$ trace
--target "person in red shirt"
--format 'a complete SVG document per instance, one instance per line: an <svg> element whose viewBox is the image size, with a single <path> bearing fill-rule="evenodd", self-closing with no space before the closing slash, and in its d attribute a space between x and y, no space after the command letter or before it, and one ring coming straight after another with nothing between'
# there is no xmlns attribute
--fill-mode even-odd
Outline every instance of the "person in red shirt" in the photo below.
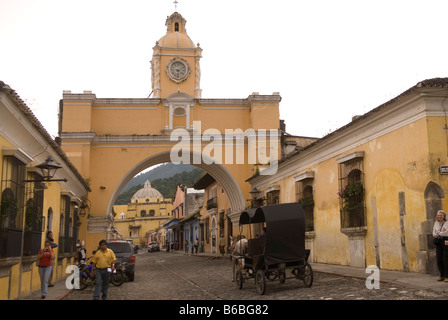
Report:
<svg viewBox="0 0 448 320"><path fill-rule="evenodd" d="M50 277L52 269L52 263L55 256L53 250L50 245L50 241L46 240L44 246L44 248L40 249L37 256L37 260L39 261L39 273L41 280L41 298L44 300L47 294L48 284Z"/></svg>

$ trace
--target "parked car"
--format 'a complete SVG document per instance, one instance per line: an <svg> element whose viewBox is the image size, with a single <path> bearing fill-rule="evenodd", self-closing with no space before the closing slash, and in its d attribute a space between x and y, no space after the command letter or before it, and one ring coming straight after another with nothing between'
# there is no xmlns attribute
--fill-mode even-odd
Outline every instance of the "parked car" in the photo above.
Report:
<svg viewBox="0 0 448 320"><path fill-rule="evenodd" d="M114 251L116 257L118 262L125 263L126 268L125 269L125 273L129 281L134 281L135 259L135 252L131 244L127 241L117 240L107 241L107 247Z"/></svg>
<svg viewBox="0 0 448 320"><path fill-rule="evenodd" d="M153 252L160 251L160 248L157 242L150 242L148 246L148 252Z"/></svg>

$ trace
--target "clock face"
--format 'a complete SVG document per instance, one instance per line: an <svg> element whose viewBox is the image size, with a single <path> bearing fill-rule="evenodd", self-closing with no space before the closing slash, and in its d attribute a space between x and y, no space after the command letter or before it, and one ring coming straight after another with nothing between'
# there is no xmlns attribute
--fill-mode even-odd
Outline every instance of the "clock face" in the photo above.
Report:
<svg viewBox="0 0 448 320"><path fill-rule="evenodd" d="M174 61L170 66L170 72L173 78L177 79L181 79L185 76L187 72L187 68L185 64L183 62L179 61Z"/></svg>
<svg viewBox="0 0 448 320"><path fill-rule="evenodd" d="M180 83L186 80L188 77L191 71L187 61L185 59L179 58L173 58L168 64L166 68L166 72L170 79L176 83Z"/></svg>

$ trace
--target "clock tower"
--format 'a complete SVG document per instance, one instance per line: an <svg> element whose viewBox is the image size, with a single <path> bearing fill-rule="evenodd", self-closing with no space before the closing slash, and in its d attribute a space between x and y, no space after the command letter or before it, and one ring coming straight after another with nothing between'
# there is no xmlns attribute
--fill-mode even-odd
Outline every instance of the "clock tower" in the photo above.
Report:
<svg viewBox="0 0 448 320"><path fill-rule="evenodd" d="M171 16L167 17L166 22L167 28L166 35L159 39L153 49L153 57L151 61L153 98L165 98L174 93L185 93L197 99L201 98L200 77L200 61L202 50L199 46L199 44L195 45L188 35L185 27L186 21L179 12L174 12Z"/></svg>

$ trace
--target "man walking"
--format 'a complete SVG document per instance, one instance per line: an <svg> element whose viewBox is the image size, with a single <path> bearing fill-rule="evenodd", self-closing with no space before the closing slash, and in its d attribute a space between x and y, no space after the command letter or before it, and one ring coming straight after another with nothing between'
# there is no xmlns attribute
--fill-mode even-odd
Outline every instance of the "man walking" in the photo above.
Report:
<svg viewBox="0 0 448 320"><path fill-rule="evenodd" d="M107 295L109 283L110 272L113 272L115 267L114 266L116 259L116 257L114 253L111 249L107 248L107 244L106 240L101 240L99 243L100 248L92 259L93 273L96 277L96 285L93 300L100 300L100 293L102 293L102 299L105 300L107 299Z"/></svg>

